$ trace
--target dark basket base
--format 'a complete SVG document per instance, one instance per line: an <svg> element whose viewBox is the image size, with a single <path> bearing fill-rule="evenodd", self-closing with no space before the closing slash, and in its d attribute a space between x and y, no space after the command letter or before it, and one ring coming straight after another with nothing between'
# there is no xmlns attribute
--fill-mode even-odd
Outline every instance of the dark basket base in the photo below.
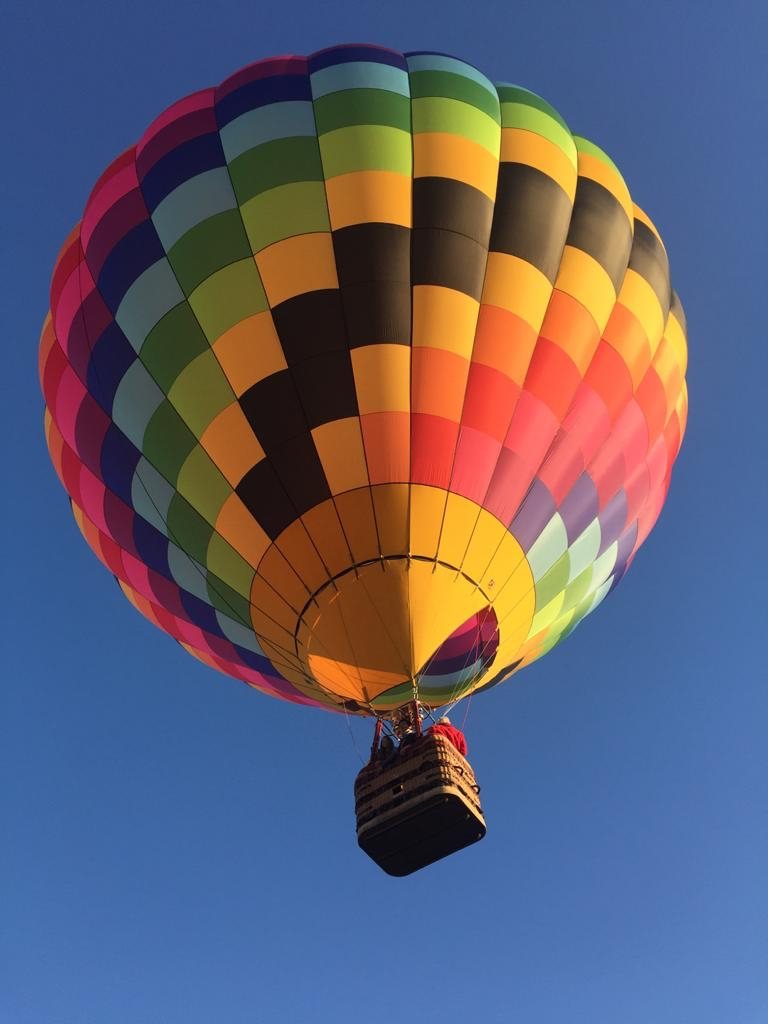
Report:
<svg viewBox="0 0 768 1024"><path fill-rule="evenodd" d="M482 839L486 833L485 823L458 794L442 791L428 797L403 813L361 830L357 840L360 848L389 875L400 877L410 874Z"/></svg>

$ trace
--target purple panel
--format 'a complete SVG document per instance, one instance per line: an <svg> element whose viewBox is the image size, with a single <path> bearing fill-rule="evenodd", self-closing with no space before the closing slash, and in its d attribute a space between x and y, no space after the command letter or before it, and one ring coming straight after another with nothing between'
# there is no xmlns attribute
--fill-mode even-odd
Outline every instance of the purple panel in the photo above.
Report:
<svg viewBox="0 0 768 1024"><path fill-rule="evenodd" d="M135 351L116 322L112 321L94 344L87 373L87 386L89 391L107 414L111 415L114 398L118 387L124 375L137 357Z"/></svg>
<svg viewBox="0 0 768 1024"><path fill-rule="evenodd" d="M105 436L101 451L99 475L108 489L118 495L127 504L132 504L132 487L135 470L142 454L112 422Z"/></svg>
<svg viewBox="0 0 768 1024"><path fill-rule="evenodd" d="M518 541L525 552L529 551L556 510L556 506L551 494L539 478L535 477L527 494L523 501L519 511L510 525L509 530Z"/></svg>
<svg viewBox="0 0 768 1024"><path fill-rule="evenodd" d="M139 558L150 568L167 577L171 576L168 560L168 539L150 523L137 515L134 520L133 529L134 544Z"/></svg>
<svg viewBox="0 0 768 1024"><path fill-rule="evenodd" d="M115 314L127 290L143 272L165 255L164 250L151 221L144 221L129 232L116 246L109 255L100 273L98 280L98 287L109 309Z"/></svg>
<svg viewBox="0 0 768 1024"><path fill-rule="evenodd" d="M300 72L288 74L270 74L266 77L259 78L224 96L216 101L216 115L219 128L223 127L242 114L250 110L284 101L312 101L310 82L304 65Z"/></svg>
<svg viewBox="0 0 768 1024"><path fill-rule="evenodd" d="M218 130L214 111L212 105L194 110L175 119L153 135L136 156L136 166L139 179L143 178L155 164L171 151L192 139L203 135L210 134Z"/></svg>
<svg viewBox="0 0 768 1024"><path fill-rule="evenodd" d="M349 44L325 49L312 54L309 58L309 69L311 73L336 65L353 62L375 62L389 65L407 71L407 64L402 54L396 51L372 45L361 45Z"/></svg>
<svg viewBox="0 0 768 1024"><path fill-rule="evenodd" d="M619 538L626 524L627 512L627 501L625 492L621 489L608 503L599 516L601 532L601 541L598 554L602 554L611 544Z"/></svg>
<svg viewBox="0 0 768 1024"><path fill-rule="evenodd" d="M97 279L105 262L113 248L133 228L148 218L148 211L140 190L136 188L122 196L108 209L93 230L86 249L86 262L94 278Z"/></svg>
<svg viewBox="0 0 768 1024"><path fill-rule="evenodd" d="M101 453L105 437L110 427L110 420L94 400L91 395L87 393L78 411L75 426L75 442L78 456L82 463L96 476L100 478L101 464Z"/></svg>
<svg viewBox="0 0 768 1024"><path fill-rule="evenodd" d="M598 515L599 509L599 498L597 490L589 474L585 471L580 476L567 495L558 510L565 524L569 544L573 543L576 539Z"/></svg>
<svg viewBox="0 0 768 1024"><path fill-rule="evenodd" d="M133 529L135 514L129 506L112 492L107 490L104 497L104 517L110 535L120 547L135 557L139 558L133 535Z"/></svg>
<svg viewBox="0 0 768 1024"><path fill-rule="evenodd" d="M156 163L140 180L141 189L149 209L153 212L162 200L184 182L206 171L226 165L219 135L215 132L192 139L172 150Z"/></svg>

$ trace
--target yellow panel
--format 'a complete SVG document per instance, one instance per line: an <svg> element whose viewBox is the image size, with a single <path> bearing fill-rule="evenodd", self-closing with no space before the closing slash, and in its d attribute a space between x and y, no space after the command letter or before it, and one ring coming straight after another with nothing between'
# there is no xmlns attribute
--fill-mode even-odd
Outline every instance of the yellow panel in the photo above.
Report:
<svg viewBox="0 0 768 1024"><path fill-rule="evenodd" d="M218 414L204 432L200 443L224 476L233 487L237 485L245 474L264 457L265 453L258 441L239 404L235 402Z"/></svg>
<svg viewBox="0 0 768 1024"><path fill-rule="evenodd" d="M501 139L501 162L523 163L536 168L555 180L573 202L575 194L577 175L576 169L573 163L559 146L544 137L533 132L517 128L503 128Z"/></svg>
<svg viewBox="0 0 768 1024"><path fill-rule="evenodd" d="M470 359L473 347L479 309L479 303L470 296L446 287L434 285L417 285L413 287L412 346L427 346L445 349Z"/></svg>
<svg viewBox="0 0 768 1024"><path fill-rule="evenodd" d="M408 553L409 535L409 484L384 484L375 486L371 489L381 550L384 556L399 554L404 555Z"/></svg>
<svg viewBox="0 0 768 1024"><path fill-rule="evenodd" d="M440 488L414 484L411 486L410 519L410 555L436 559L448 492Z"/></svg>
<svg viewBox="0 0 768 1024"><path fill-rule="evenodd" d="M473 615L488 605L484 595L461 575L438 564L411 560L408 573L408 594L412 633L412 663L416 671L421 669L438 648L453 632Z"/></svg>
<svg viewBox="0 0 768 1024"><path fill-rule="evenodd" d="M330 577L327 568L323 563L302 521L297 520L281 533L275 543L293 569L312 594L327 582Z"/></svg>
<svg viewBox="0 0 768 1024"><path fill-rule="evenodd" d="M468 549L461 567L464 572L479 584L504 537L508 532L503 524L486 510L482 510L469 544Z"/></svg>
<svg viewBox="0 0 768 1024"><path fill-rule="evenodd" d="M253 315L236 324L219 337L212 346L215 354L238 398L250 387L260 380L287 367L287 365L271 315L268 311Z"/></svg>
<svg viewBox="0 0 768 1024"><path fill-rule="evenodd" d="M649 341L652 358L655 353L664 331L664 315L660 304L655 292L645 279L630 267L626 273L618 298L619 302L633 313L642 326Z"/></svg>
<svg viewBox="0 0 768 1024"><path fill-rule="evenodd" d="M482 302L511 311L529 324L538 332L542 322L552 290L552 285L543 273L527 261L515 256L498 252L489 252Z"/></svg>
<svg viewBox="0 0 768 1024"><path fill-rule="evenodd" d="M499 620L509 615L525 595L530 595L530 600L523 603L530 606L530 614L533 614L535 603L535 586L531 569L520 544L510 532L506 532L480 580L480 585L493 601Z"/></svg>
<svg viewBox="0 0 768 1024"><path fill-rule="evenodd" d="M334 494L365 486L369 483L359 419L356 416L326 423L313 429L311 433L331 491Z"/></svg>
<svg viewBox="0 0 768 1024"><path fill-rule="evenodd" d="M482 146L461 136L444 133L420 133L413 136L414 177L449 177L474 186L495 201L498 173L498 159Z"/></svg>
<svg viewBox="0 0 768 1024"><path fill-rule="evenodd" d="M394 172L382 171L357 171L330 178L325 184L331 226L334 230L352 225L364 223L387 223L410 227L412 222L411 178Z"/></svg>
<svg viewBox="0 0 768 1024"><path fill-rule="evenodd" d="M326 500L304 514L301 518L323 562L328 568L332 576L347 569L353 562L333 500Z"/></svg>
<svg viewBox="0 0 768 1024"><path fill-rule="evenodd" d="M307 611L299 626L297 637L300 655L311 672L328 688L340 695L363 701L371 700L379 693L410 678L410 624L408 610L408 582L407 561L376 563L346 574L337 580L335 588L326 588Z"/></svg>
<svg viewBox="0 0 768 1024"><path fill-rule="evenodd" d="M296 295L316 290L338 288L338 283L331 234L324 232L296 236L277 242L258 253L255 258L270 306L274 306Z"/></svg>
<svg viewBox="0 0 768 1024"><path fill-rule="evenodd" d="M633 204L626 184L620 176L607 164L597 157L585 152L578 152L578 170L579 176L587 177L604 186L617 200L626 212L630 225L633 225Z"/></svg>
<svg viewBox="0 0 768 1024"><path fill-rule="evenodd" d="M368 487L336 495L335 504L350 548L355 562L358 563L380 558L381 554L375 520L371 493Z"/></svg>
<svg viewBox="0 0 768 1024"><path fill-rule="evenodd" d="M440 560L458 568L462 565L472 533L477 523L481 510L476 503L455 493L448 493L445 515L439 542L438 556Z"/></svg>
<svg viewBox="0 0 768 1024"><path fill-rule="evenodd" d="M257 635L270 639L284 647L288 653L294 648L292 638L297 618L297 614L267 580L256 574L253 581L250 596L251 606L251 618Z"/></svg>
<svg viewBox="0 0 768 1024"><path fill-rule="evenodd" d="M236 494L232 493L221 507L214 525L217 532L255 569L271 542L268 536Z"/></svg>
<svg viewBox="0 0 768 1024"><path fill-rule="evenodd" d="M635 204L633 204L633 212L635 219L641 222L652 231L662 246L665 249L663 241L658 231L649 216L639 207Z"/></svg>
<svg viewBox="0 0 768 1024"><path fill-rule="evenodd" d="M360 414L391 411L410 412L411 364L411 350L409 346L392 344L373 344L351 350L351 357Z"/></svg>
<svg viewBox="0 0 768 1024"><path fill-rule="evenodd" d="M258 574L266 580L280 597L296 611L300 613L310 597L309 591L277 546L273 545L265 554L258 566Z"/></svg>
<svg viewBox="0 0 768 1024"><path fill-rule="evenodd" d="M679 322L673 313L669 314L665 328L665 336L675 351L677 364L680 368L684 377L687 368L688 352L686 336Z"/></svg>
<svg viewBox="0 0 768 1024"><path fill-rule="evenodd" d="M566 244L556 282L555 287L570 295L582 304L594 319L601 333L607 322L616 300L616 295L609 275L595 259L581 249Z"/></svg>

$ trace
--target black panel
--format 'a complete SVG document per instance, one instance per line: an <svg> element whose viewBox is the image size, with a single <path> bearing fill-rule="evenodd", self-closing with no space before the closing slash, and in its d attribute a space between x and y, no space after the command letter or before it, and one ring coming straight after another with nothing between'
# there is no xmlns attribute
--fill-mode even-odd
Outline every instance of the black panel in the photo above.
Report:
<svg viewBox="0 0 768 1024"><path fill-rule="evenodd" d="M432 284L447 287L467 294L479 301L481 297L487 256L487 249L467 237L453 232L436 229L420 229L412 231L412 285Z"/></svg>
<svg viewBox="0 0 768 1024"><path fill-rule="evenodd" d="M521 163L507 162L500 165L496 200L490 246L491 251L506 253L522 259L536 267L553 283L557 275L571 219L572 206L569 197L552 178L535 168Z"/></svg>
<svg viewBox="0 0 768 1024"><path fill-rule="evenodd" d="M311 436L305 433L291 439L281 446L270 456L270 460L281 483L299 514L303 514L316 505L330 497L330 490L318 454Z"/></svg>
<svg viewBox="0 0 768 1024"><path fill-rule="evenodd" d="M349 351L328 353L298 364L291 371L297 392L310 429L334 420L358 415L354 378Z"/></svg>
<svg viewBox="0 0 768 1024"><path fill-rule="evenodd" d="M290 365L324 352L346 349L347 345L344 315L340 293L335 289L313 291L298 295L274 307L271 313L287 361Z"/></svg>
<svg viewBox="0 0 768 1024"><path fill-rule="evenodd" d="M447 178L435 177L414 178L413 187L413 228L440 228L468 236L487 249L493 216L493 203L486 195L468 184Z"/></svg>
<svg viewBox="0 0 768 1024"><path fill-rule="evenodd" d="M347 328L347 333L350 349L372 344L391 343L411 345L411 282L394 282L384 281L348 286L342 289Z"/></svg>
<svg viewBox="0 0 768 1024"><path fill-rule="evenodd" d="M627 269L632 242L631 226L624 210L615 197L603 186L589 178L579 176L570 228L567 239L567 243L591 255L607 272L617 292Z"/></svg>
<svg viewBox="0 0 768 1024"><path fill-rule="evenodd" d="M265 378L254 385L240 397L240 404L255 434L265 451L269 454L279 444L289 438L307 431L306 421L299 398L289 370L282 370Z"/></svg>
<svg viewBox="0 0 768 1024"><path fill-rule="evenodd" d="M644 278L651 286L659 299L665 318L669 310L671 299L671 290L669 274L669 263L665 250L657 237L651 229L641 221L634 220L634 237L630 255L629 266Z"/></svg>
<svg viewBox="0 0 768 1024"><path fill-rule="evenodd" d="M297 518L297 513L277 475L272 465L266 460L262 460L247 473L236 487L236 492L255 519L269 536L273 540Z"/></svg>
<svg viewBox="0 0 768 1024"><path fill-rule="evenodd" d="M410 274L410 229L401 226L381 223L367 223L352 226L335 231L333 237L338 279L341 286L377 281L408 281Z"/></svg>

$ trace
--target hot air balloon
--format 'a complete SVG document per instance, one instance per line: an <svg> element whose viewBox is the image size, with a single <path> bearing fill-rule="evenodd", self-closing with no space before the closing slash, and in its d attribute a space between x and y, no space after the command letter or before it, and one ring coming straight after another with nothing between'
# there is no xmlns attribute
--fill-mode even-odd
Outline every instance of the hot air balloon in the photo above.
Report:
<svg viewBox="0 0 768 1024"><path fill-rule="evenodd" d="M686 424L686 327L661 238L605 152L569 128L550 104L520 86L494 84L472 65L442 54L353 45L260 61L172 105L100 177L56 264L39 354L48 447L85 539L138 610L204 663L284 701L401 722L404 708L431 710L495 685L551 650L617 585L661 512Z"/></svg>

